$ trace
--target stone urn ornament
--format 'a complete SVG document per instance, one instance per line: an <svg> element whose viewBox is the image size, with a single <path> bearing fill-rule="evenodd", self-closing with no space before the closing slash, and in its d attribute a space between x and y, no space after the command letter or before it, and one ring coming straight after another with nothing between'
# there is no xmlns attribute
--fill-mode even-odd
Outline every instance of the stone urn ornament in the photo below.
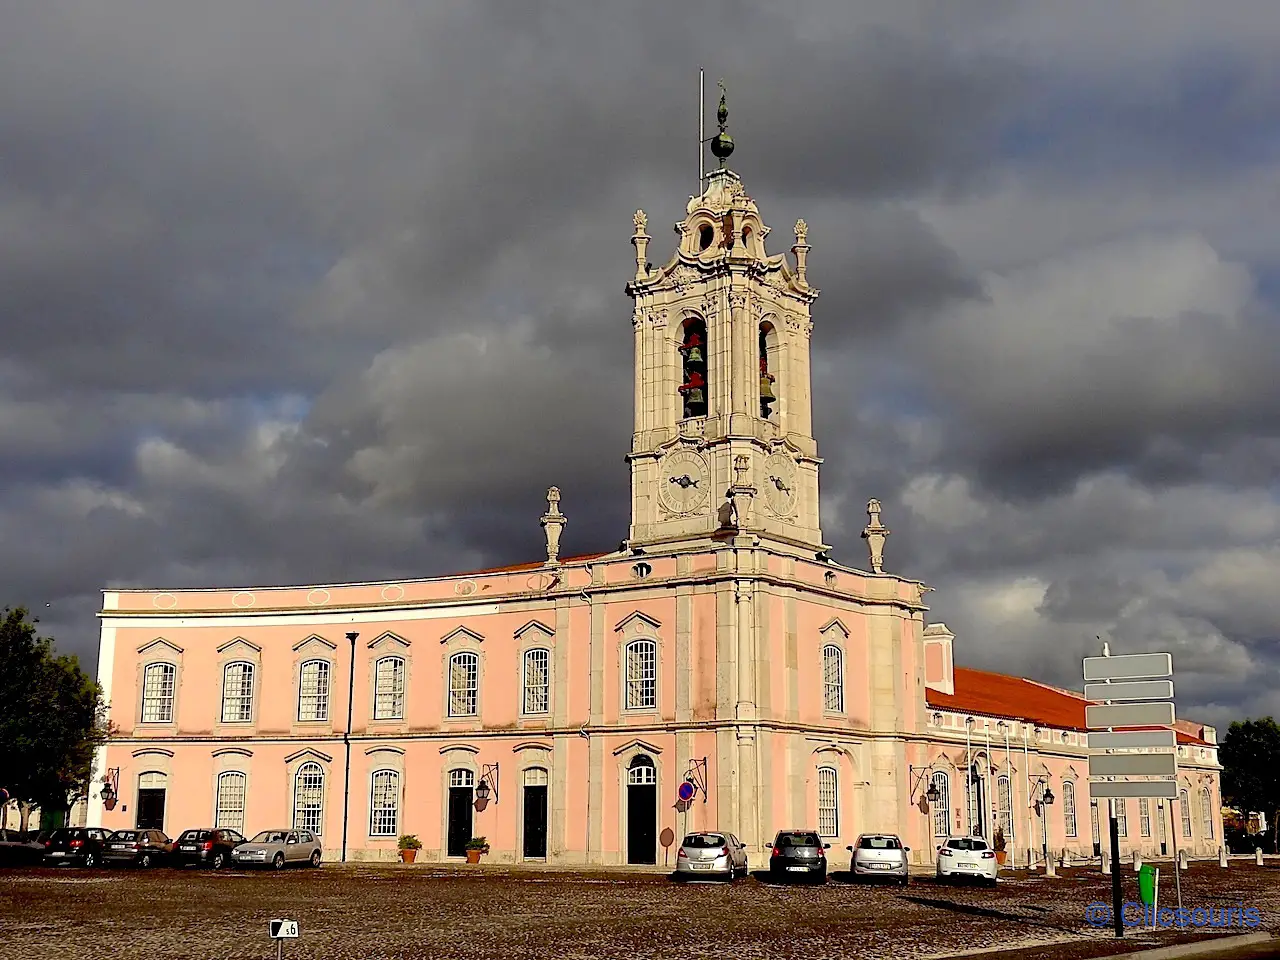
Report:
<svg viewBox="0 0 1280 960"><path fill-rule="evenodd" d="M872 498L867 505L867 510L869 521L860 536L868 542L870 564L873 572L879 574L883 572L883 550L885 542L891 531L882 524L880 517L882 509L879 499Z"/></svg>

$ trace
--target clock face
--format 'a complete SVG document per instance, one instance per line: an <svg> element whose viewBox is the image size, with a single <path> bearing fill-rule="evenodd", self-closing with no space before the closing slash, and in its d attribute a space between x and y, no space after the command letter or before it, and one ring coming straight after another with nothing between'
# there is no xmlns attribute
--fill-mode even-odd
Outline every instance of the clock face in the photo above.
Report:
<svg viewBox="0 0 1280 960"><path fill-rule="evenodd" d="M765 459L763 466L763 479L762 484L765 502L769 511L778 516L786 516L793 512L797 497L797 470L795 464L790 457L782 453L774 453Z"/></svg>
<svg viewBox="0 0 1280 960"><path fill-rule="evenodd" d="M662 460L659 475L659 497L664 506L673 512L683 514L694 512L705 503L708 497L708 469L705 460L698 454L686 450L672 453Z"/></svg>

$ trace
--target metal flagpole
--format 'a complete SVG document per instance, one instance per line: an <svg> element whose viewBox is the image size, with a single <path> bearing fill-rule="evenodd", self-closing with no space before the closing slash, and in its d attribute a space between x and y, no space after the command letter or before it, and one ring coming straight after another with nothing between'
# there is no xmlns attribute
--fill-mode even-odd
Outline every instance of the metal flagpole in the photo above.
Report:
<svg viewBox="0 0 1280 960"><path fill-rule="evenodd" d="M698 156L699 178L697 196L701 196L704 190L705 173L704 166L705 161L704 152L705 131L704 129L705 107L704 82L704 70L699 68L699 114L698 137Z"/></svg>
<svg viewBox="0 0 1280 960"><path fill-rule="evenodd" d="M987 833L983 834L989 839L993 837L996 825L994 812L998 804L992 793L990 780L995 769L991 756L990 720L986 719L984 725L986 745L987 783L985 793L985 805L987 809L983 811L983 815L986 820L986 827ZM998 782L995 790L998 794Z"/></svg>
<svg viewBox="0 0 1280 960"><path fill-rule="evenodd" d="M1014 798L1010 754L1010 742L1011 724L1005 722L1006 755L1005 759L1006 779L1008 791L1006 818L1010 827L1010 833L1014 828ZM1016 860L1016 852L1013 856ZM1017 851L1016 846L1012 849Z"/></svg>
<svg viewBox="0 0 1280 960"><path fill-rule="evenodd" d="M1028 736L1027 723L1023 720L1022 725L1024 744L1024 770L1026 781L1026 798L1028 818L1027 848L1028 852L1028 870L1032 869L1033 863L1033 829L1034 825L1031 793Z"/></svg>
<svg viewBox="0 0 1280 960"><path fill-rule="evenodd" d="M966 764L965 773L966 795L966 814L967 836L973 837L973 807L972 794L973 764L971 740L971 729L973 722L973 717L966 717Z"/></svg>

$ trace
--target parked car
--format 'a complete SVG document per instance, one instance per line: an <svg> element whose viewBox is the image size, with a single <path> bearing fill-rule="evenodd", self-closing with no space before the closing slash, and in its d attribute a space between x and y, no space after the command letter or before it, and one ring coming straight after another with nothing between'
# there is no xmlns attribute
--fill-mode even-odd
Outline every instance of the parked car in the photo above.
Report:
<svg viewBox="0 0 1280 960"><path fill-rule="evenodd" d="M100 864L104 845L110 832L101 828L82 828L60 828L53 831L45 841L43 859L46 864L77 863L87 867L92 867Z"/></svg>
<svg viewBox="0 0 1280 960"><path fill-rule="evenodd" d="M827 869L826 850L830 848L830 843L823 843L816 831L800 830L784 830L777 833L771 853L769 867L770 879L777 880L803 877L821 883L825 882Z"/></svg>
<svg viewBox="0 0 1280 960"><path fill-rule="evenodd" d="M175 842L173 859L176 865L183 866L194 864L208 866L214 869L219 869L233 860L233 851L236 846L246 842L246 838L235 830L223 828L198 828L184 831Z"/></svg>
<svg viewBox="0 0 1280 960"><path fill-rule="evenodd" d="M102 856L103 864L107 866L130 864L145 868L159 865L167 861L172 851L172 842L162 831L153 829L124 829L113 832L107 839Z"/></svg>
<svg viewBox="0 0 1280 960"><path fill-rule="evenodd" d="M49 832L9 830L0 829L0 865L12 866L38 864L44 853L44 840L49 836Z"/></svg>
<svg viewBox="0 0 1280 960"><path fill-rule="evenodd" d="M749 871L746 847L733 834L713 832L700 832L687 835L683 840L677 855L676 878L682 880L700 876L716 876L731 881L740 876L746 876Z"/></svg>
<svg viewBox="0 0 1280 960"><path fill-rule="evenodd" d="M244 867L269 865L275 869L282 869L287 865L309 865L318 868L321 863L322 847L319 839L308 831L280 829L261 831L250 840L235 847L233 851L233 861L238 866Z"/></svg>
<svg viewBox="0 0 1280 960"><path fill-rule="evenodd" d="M948 840L938 848L937 877L940 880L958 877L981 880L992 886L996 886L998 867L995 853L982 837L957 837Z"/></svg>
<svg viewBox="0 0 1280 960"><path fill-rule="evenodd" d="M904 846L898 836L889 834L862 834L853 845L846 848L851 851L850 873L855 882L867 880L891 880L905 886L909 883L907 855L911 848Z"/></svg>

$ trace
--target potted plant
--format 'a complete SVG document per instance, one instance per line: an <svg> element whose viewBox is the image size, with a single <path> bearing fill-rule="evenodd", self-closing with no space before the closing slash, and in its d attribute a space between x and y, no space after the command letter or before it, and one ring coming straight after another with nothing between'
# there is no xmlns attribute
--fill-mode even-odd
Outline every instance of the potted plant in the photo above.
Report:
<svg viewBox="0 0 1280 960"><path fill-rule="evenodd" d="M417 852L423 846L415 835L401 835L398 840L398 847L402 862L407 863L414 863Z"/></svg>
<svg viewBox="0 0 1280 960"><path fill-rule="evenodd" d="M479 863L481 855L489 852L489 847L485 837L474 837L467 841L465 848L467 861L470 865Z"/></svg>
<svg viewBox="0 0 1280 960"><path fill-rule="evenodd" d="M1007 858L1005 834L1002 827L997 827L993 839L993 845L998 865L1004 865Z"/></svg>

